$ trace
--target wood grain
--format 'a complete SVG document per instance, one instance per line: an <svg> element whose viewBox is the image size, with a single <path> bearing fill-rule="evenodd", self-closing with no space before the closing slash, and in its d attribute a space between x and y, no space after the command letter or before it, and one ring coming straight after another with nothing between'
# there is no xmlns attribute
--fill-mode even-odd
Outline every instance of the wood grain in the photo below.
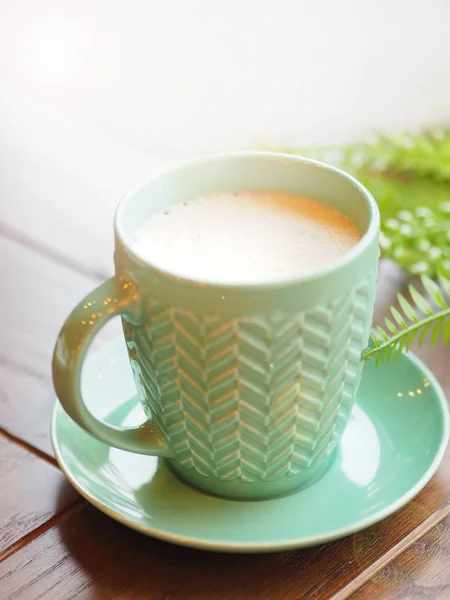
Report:
<svg viewBox="0 0 450 600"><path fill-rule="evenodd" d="M12 435L20 438L44 452L51 453L49 438L49 428L50 412L55 399L50 374L51 358L56 337L64 319L75 304L97 284L94 280L77 273L38 253L0 236L0 276L2 283L2 292L0 296L0 311L2 315L0 322L0 376L2 384L0 391L0 426Z"/></svg>
<svg viewBox="0 0 450 600"><path fill-rule="evenodd" d="M82 299L83 295L97 284L93 280L63 267L55 262L17 243L6 239L0 236L0 255L5 258L0 263L0 276L2 283L2 292L0 296L0 311L3 317L0 323L0 334L2 341L0 356L4 361L15 364L25 371L38 376L47 375L50 370L50 359L57 334L66 316L77 302Z"/></svg>
<svg viewBox="0 0 450 600"><path fill-rule="evenodd" d="M41 526L79 500L79 496L65 480L60 471L43 460L32 455L16 444L0 436L0 555L35 529Z"/></svg>
<svg viewBox="0 0 450 600"><path fill-rule="evenodd" d="M7 260L0 261L0 275L2 283L2 292L0 296L0 312L5 317L0 320L0 382L0 428L45 453L52 454L49 436L50 415L55 399L51 376L51 360L53 349L59 329L72 308L81 300L84 295L98 284L98 280L79 273L48 256L44 256L20 243L6 239L0 235L0 255ZM119 322L110 324L100 336L94 347L120 332Z"/></svg>
<svg viewBox="0 0 450 600"><path fill-rule="evenodd" d="M448 516L416 542L406 551L379 572L363 587L357 592L351 596L351 600L371 600L375 598L379 600L448 600L450 596L450 516Z"/></svg>
<svg viewBox="0 0 450 600"><path fill-rule="evenodd" d="M0 568L0 585L8 591L6 598L31 598L46 597L54 599L73 598L86 599L95 597L162 600L168 599L229 600L242 597L251 600L297 600L301 598L326 599L344 589L349 584L389 551L404 551L402 540L410 533L420 527L440 504L442 510L448 510L450 467L450 458L447 454L446 462L432 481L411 503L398 513L365 531L350 537L315 548L269 555L229 555L197 551L166 544L131 531L112 521L91 507L86 508L62 522L8 558Z"/></svg>
<svg viewBox="0 0 450 600"><path fill-rule="evenodd" d="M91 127L78 122L54 106L22 92L2 78L0 74L0 220L7 228L33 240L39 246L81 265L93 274L106 276L113 272L113 217L116 206L123 195L139 180L169 162L168 158L162 158L143 152Z"/></svg>
<svg viewBox="0 0 450 600"><path fill-rule="evenodd" d="M26 372L15 364L4 362L0 366L0 427L9 434L19 438L31 446L50 456L53 455L49 435L51 411L55 400L55 396L49 375L42 376Z"/></svg>

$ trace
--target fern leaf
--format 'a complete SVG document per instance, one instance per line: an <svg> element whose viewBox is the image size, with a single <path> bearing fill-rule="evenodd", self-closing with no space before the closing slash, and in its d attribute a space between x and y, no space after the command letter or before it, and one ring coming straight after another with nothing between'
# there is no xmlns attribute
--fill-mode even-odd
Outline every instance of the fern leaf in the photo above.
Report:
<svg viewBox="0 0 450 600"><path fill-rule="evenodd" d="M444 344L447 344L450 340L450 319L447 319L444 324L442 334L442 340Z"/></svg>
<svg viewBox="0 0 450 600"><path fill-rule="evenodd" d="M392 322L390 319L386 318L385 319L385 324L388 330L392 333L396 334L399 332L397 328Z"/></svg>
<svg viewBox="0 0 450 600"><path fill-rule="evenodd" d="M378 326L377 329L378 339L379 337L380 341L385 342L389 340L388 336L384 330L381 326Z"/></svg>
<svg viewBox="0 0 450 600"><path fill-rule="evenodd" d="M410 320L416 322L418 322L418 318L415 310L402 294L398 293L397 296L398 301L406 317Z"/></svg>
<svg viewBox="0 0 450 600"><path fill-rule="evenodd" d="M369 347L363 350L361 355L361 359L364 361L370 358L372 354L372 349Z"/></svg>
<svg viewBox="0 0 450 600"><path fill-rule="evenodd" d="M394 344L394 346L399 353L402 353L405 347L405 345L407 341L407 336L403 336L399 341L398 343Z"/></svg>
<svg viewBox="0 0 450 600"><path fill-rule="evenodd" d="M396 308L392 306L390 309L393 316L395 320L402 328L406 328L407 326L406 322L404 318L401 314Z"/></svg>
<svg viewBox="0 0 450 600"><path fill-rule="evenodd" d="M393 344L390 350L390 354L389 355L390 362L392 362L397 351L398 350L397 345L398 344Z"/></svg>
<svg viewBox="0 0 450 600"><path fill-rule="evenodd" d="M374 344L376 347L380 347L383 342L375 335L373 335L372 340Z"/></svg>
<svg viewBox="0 0 450 600"><path fill-rule="evenodd" d="M445 293L449 296L450 296L450 275L447 277L441 270L438 274L438 279L441 286Z"/></svg>
<svg viewBox="0 0 450 600"><path fill-rule="evenodd" d="M433 311L429 303L417 289L411 285L409 285L408 290L410 294L412 299L417 307L424 313L429 315L433 315Z"/></svg>
<svg viewBox="0 0 450 600"><path fill-rule="evenodd" d="M440 306L440 307L445 309L448 306L441 291L438 285L428 277L424 276L422 280L424 287L436 305Z"/></svg>
<svg viewBox="0 0 450 600"><path fill-rule="evenodd" d="M413 342L417 332L413 330L407 335L405 344L405 348L407 351L409 350L412 343Z"/></svg>
<svg viewBox="0 0 450 600"><path fill-rule="evenodd" d="M365 349L362 354L362 359L367 360L375 356L377 366L382 362L386 361L388 357L392 360L396 354L409 349L414 340L418 337L419 347L423 342L431 327L431 343L436 344L440 337L444 344L450 342L450 301L446 297L447 291L450 287L450 279L441 273L439 279L444 292L433 282L425 276L421 277L422 284L433 300L439 307L435 310L417 289L413 285L409 286L411 297L411 303L402 295L398 294L398 300L401 310L391 307L391 312L398 327L389 319L385 318L385 325L390 335L379 325L376 330L371 332L372 347ZM417 312L425 312L426 316L419 319Z"/></svg>
<svg viewBox="0 0 450 600"><path fill-rule="evenodd" d="M425 325L424 325L421 331L419 336L418 343L419 347L422 346L423 342L428 331L430 326L431 325L427 324Z"/></svg>
<svg viewBox="0 0 450 600"><path fill-rule="evenodd" d="M432 331L431 337L431 341L434 346L437 342L439 338L439 334L443 323L443 319L439 319L435 324Z"/></svg>

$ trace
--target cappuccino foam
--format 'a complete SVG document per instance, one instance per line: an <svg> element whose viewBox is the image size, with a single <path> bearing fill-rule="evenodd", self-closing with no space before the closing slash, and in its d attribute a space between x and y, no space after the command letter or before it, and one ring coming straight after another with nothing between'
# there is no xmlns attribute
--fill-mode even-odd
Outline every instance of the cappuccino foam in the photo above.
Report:
<svg viewBox="0 0 450 600"><path fill-rule="evenodd" d="M220 192L198 197L151 214L136 230L133 237L134 250L143 258L159 268L181 276L197 280L224 283L248 283L277 281L316 272L331 264L344 255L360 240L361 234L351 219L331 205L296 194L267 191L238 191L234 192Z"/></svg>

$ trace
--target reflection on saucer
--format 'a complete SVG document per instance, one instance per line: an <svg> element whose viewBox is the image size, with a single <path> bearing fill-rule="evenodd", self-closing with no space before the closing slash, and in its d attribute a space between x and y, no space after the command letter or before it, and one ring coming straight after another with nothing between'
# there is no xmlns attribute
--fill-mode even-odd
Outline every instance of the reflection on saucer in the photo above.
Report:
<svg viewBox="0 0 450 600"><path fill-rule="evenodd" d="M360 487L365 487L375 478L380 464L380 442L374 425L365 413L360 407L355 405L353 409L349 422L343 434L341 441L341 467L348 479Z"/></svg>
<svg viewBox="0 0 450 600"><path fill-rule="evenodd" d="M111 447L109 451L109 461L120 475L125 486L131 489L144 485L151 481L156 471L158 462L156 458L146 455L136 454L128 452ZM135 398L131 408L124 418L114 424L128 427L137 426L145 421L145 414L139 401Z"/></svg>
<svg viewBox="0 0 450 600"><path fill-rule="evenodd" d="M132 460L130 460L130 453L115 448L111 448L109 452L109 462L112 464L122 480L124 485L131 490L142 486L151 481L157 469L158 464L158 460L154 457L136 454L132 454Z"/></svg>

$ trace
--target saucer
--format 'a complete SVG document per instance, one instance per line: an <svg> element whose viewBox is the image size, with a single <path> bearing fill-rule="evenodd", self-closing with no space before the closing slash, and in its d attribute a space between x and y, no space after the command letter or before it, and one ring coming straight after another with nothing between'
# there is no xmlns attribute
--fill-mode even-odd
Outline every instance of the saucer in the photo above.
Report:
<svg viewBox="0 0 450 600"><path fill-rule="evenodd" d="M436 471L443 456L449 435L449 417L447 404L441 388L429 370L413 355L408 353L376 368L373 360L365 365L358 398L339 446L336 460L325 476L311 487L289 496L267 501L236 501L214 497L190 487L175 476L164 460L121 451L96 440L74 423L57 402L52 416L51 435L57 461L70 482L89 502L119 522L141 532L172 543L204 549L231 552L270 552L316 545L348 535L374 524L402 507L422 489ZM84 368L82 385L87 404L94 414L115 425L133 425L144 421L144 415L136 396L124 340L117 340L107 344L88 359Z"/></svg>

